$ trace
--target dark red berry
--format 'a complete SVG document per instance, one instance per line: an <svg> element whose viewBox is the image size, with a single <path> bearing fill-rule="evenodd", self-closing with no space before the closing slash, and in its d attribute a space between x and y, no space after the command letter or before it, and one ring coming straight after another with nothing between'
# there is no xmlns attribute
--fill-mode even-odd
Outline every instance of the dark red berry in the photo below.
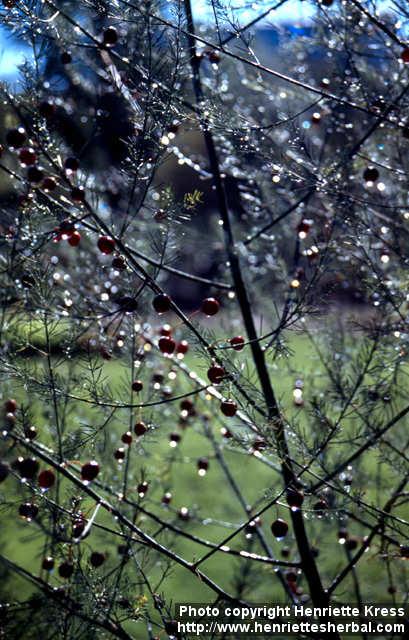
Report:
<svg viewBox="0 0 409 640"><path fill-rule="evenodd" d="M71 197L74 202L79 203L83 203L85 199L85 191L83 187L74 187L71 191Z"/></svg>
<svg viewBox="0 0 409 640"><path fill-rule="evenodd" d="M400 545L400 555L405 558L409 558L409 545Z"/></svg>
<svg viewBox="0 0 409 640"><path fill-rule="evenodd" d="M187 341L185 340L183 340L179 342L176 347L176 352L179 354L185 355L188 351L189 349L189 345Z"/></svg>
<svg viewBox="0 0 409 640"><path fill-rule="evenodd" d="M354 537L350 537L346 540L345 545L345 547L349 550L355 550L358 546L359 542L358 538ZM408 548L408 552L409 554L409 550Z"/></svg>
<svg viewBox="0 0 409 640"><path fill-rule="evenodd" d="M6 139L8 146L14 149L21 148L24 144L26 140L27 136L24 128L22 127L9 130L6 135Z"/></svg>
<svg viewBox="0 0 409 640"><path fill-rule="evenodd" d="M178 516L181 520L186 521L188 521L190 518L190 514L188 508L184 507L181 507L178 511Z"/></svg>
<svg viewBox="0 0 409 640"><path fill-rule="evenodd" d="M295 583L297 580L297 576L296 572L292 571L288 571L285 575L287 582L290 582Z"/></svg>
<svg viewBox="0 0 409 640"><path fill-rule="evenodd" d="M56 107L54 103L47 100L43 100L39 105L39 112L41 116L48 120L52 118L55 115L56 111Z"/></svg>
<svg viewBox="0 0 409 640"><path fill-rule="evenodd" d="M148 490L149 486L148 482L146 481L142 481L144 482L139 483L137 487L137 491L140 497L143 497Z"/></svg>
<svg viewBox="0 0 409 640"><path fill-rule="evenodd" d="M18 407L17 402L15 399L9 399L5 401L4 408L7 413L15 413Z"/></svg>
<svg viewBox="0 0 409 640"><path fill-rule="evenodd" d="M114 457L119 461L123 461L125 458L125 449L121 447L122 448L118 448L114 453Z"/></svg>
<svg viewBox="0 0 409 640"><path fill-rule="evenodd" d="M160 328L159 332L161 336L165 336L170 337L172 334L172 329L170 325L166 324Z"/></svg>
<svg viewBox="0 0 409 640"><path fill-rule="evenodd" d="M283 547L281 551L281 556L284 558L288 558L290 555L290 549L287 547Z"/></svg>
<svg viewBox="0 0 409 640"><path fill-rule="evenodd" d="M409 63L409 47L405 47L401 53L401 58L404 63Z"/></svg>
<svg viewBox="0 0 409 640"><path fill-rule="evenodd" d="M134 380L132 383L132 390L136 392L138 392L142 391L143 387L143 382L140 380Z"/></svg>
<svg viewBox="0 0 409 640"><path fill-rule="evenodd" d="M81 468L81 476L82 480L90 482L96 478L100 470L99 464L94 460L84 464Z"/></svg>
<svg viewBox="0 0 409 640"><path fill-rule="evenodd" d="M75 520L74 521L72 527L72 534L75 539L80 538L84 532L87 523L85 519L81 516Z"/></svg>
<svg viewBox="0 0 409 640"><path fill-rule="evenodd" d="M310 222L306 220L303 220L298 224L297 229L298 234L302 234L306 235L310 230L311 226Z"/></svg>
<svg viewBox="0 0 409 640"><path fill-rule="evenodd" d="M209 462L207 458L199 458L197 462L197 467L199 470L203 470L207 471L209 466Z"/></svg>
<svg viewBox="0 0 409 640"><path fill-rule="evenodd" d="M105 561L107 556L103 553L96 551L95 551L91 553L90 560L91 565L96 568L100 567Z"/></svg>
<svg viewBox="0 0 409 640"><path fill-rule="evenodd" d="M232 338L231 338L229 342L233 349L237 351L241 351L244 347L245 340L243 336L236 336Z"/></svg>
<svg viewBox="0 0 409 640"><path fill-rule="evenodd" d="M15 7L16 5L16 0L2 0L3 5L6 9L10 9Z"/></svg>
<svg viewBox="0 0 409 640"><path fill-rule="evenodd" d="M31 425L31 426L25 428L24 431L25 438L29 440L34 440L37 436L37 430L35 426Z"/></svg>
<svg viewBox="0 0 409 640"><path fill-rule="evenodd" d="M38 461L34 458L27 458L19 457L13 465L16 469L21 477L29 480L33 480L37 475L39 469L39 465Z"/></svg>
<svg viewBox="0 0 409 640"><path fill-rule="evenodd" d="M207 375L209 380L214 384L220 384L225 376L226 376L226 372L224 368L222 366L218 365L212 365L208 370Z"/></svg>
<svg viewBox="0 0 409 640"><path fill-rule="evenodd" d="M377 168L372 166L370 166L365 169L363 173L363 177L366 182L375 182L379 177L379 172Z"/></svg>
<svg viewBox="0 0 409 640"><path fill-rule="evenodd" d="M30 166L27 171L27 178L30 183L37 184L43 181L44 175L42 170L35 166Z"/></svg>
<svg viewBox="0 0 409 640"><path fill-rule="evenodd" d="M289 489L287 492L287 502L289 506L295 509L297 509L301 507L303 503L304 499L304 497L303 493L294 489Z"/></svg>
<svg viewBox="0 0 409 640"><path fill-rule="evenodd" d="M113 268L119 271L122 271L126 269L126 261L124 257L119 255L113 258L112 263L111 263Z"/></svg>
<svg viewBox="0 0 409 640"><path fill-rule="evenodd" d="M68 239L68 243L72 246L74 247L78 246L81 240L81 236L79 232L78 231L74 231L70 236Z"/></svg>
<svg viewBox="0 0 409 640"><path fill-rule="evenodd" d="M134 431L135 433L138 437L144 435L147 431L148 429L145 423L141 421L139 421L135 423L134 427Z"/></svg>
<svg viewBox="0 0 409 640"><path fill-rule="evenodd" d="M45 177L43 181L41 186L43 190L47 192L52 191L57 187L57 183L55 179L52 177Z"/></svg>
<svg viewBox="0 0 409 640"><path fill-rule="evenodd" d="M2 482L8 477L10 470L10 468L8 464L2 461L0 461L0 482Z"/></svg>
<svg viewBox="0 0 409 640"><path fill-rule="evenodd" d="M179 124L178 124L174 122L168 126L168 132L171 133L175 134L178 133L179 129Z"/></svg>
<svg viewBox="0 0 409 640"><path fill-rule="evenodd" d="M171 355L174 351L176 346L175 342L171 337L163 336L159 339L158 344L159 348L161 352L167 355Z"/></svg>
<svg viewBox="0 0 409 640"><path fill-rule="evenodd" d="M121 441L125 444L130 445L132 442L132 435L130 431L128 431L121 435Z"/></svg>
<svg viewBox="0 0 409 640"><path fill-rule="evenodd" d="M288 526L287 522L280 518L276 519L271 525L271 530L274 536L278 539L284 538L286 535L288 531Z"/></svg>
<svg viewBox="0 0 409 640"><path fill-rule="evenodd" d="M220 55L217 50L212 50L208 52L208 57L209 61L213 64L219 64L220 60Z"/></svg>
<svg viewBox="0 0 409 640"><path fill-rule="evenodd" d="M100 252L106 255L112 254L115 248L115 240L107 236L101 236L98 240L97 245Z"/></svg>
<svg viewBox="0 0 409 640"><path fill-rule="evenodd" d="M220 408L223 414L228 417L233 417L236 413L238 408L236 402L230 399L226 399L228 400L223 400L221 403Z"/></svg>
<svg viewBox="0 0 409 640"><path fill-rule="evenodd" d="M206 315L209 316L213 316L217 314L220 308L220 303L214 298L207 298L202 301L201 307L201 311Z"/></svg>
<svg viewBox="0 0 409 640"><path fill-rule="evenodd" d="M67 561L64 561L58 568L58 572L61 578L67 579L71 577L74 571L74 566L71 562Z"/></svg>
<svg viewBox="0 0 409 640"><path fill-rule="evenodd" d="M167 295L162 293L155 296L152 302L153 307L156 312L160 314L167 312L171 309L171 298Z"/></svg>
<svg viewBox="0 0 409 640"><path fill-rule="evenodd" d="M195 409L194 404L190 399L186 398L181 401L180 406L181 411L185 411L186 412L190 415L195 415Z"/></svg>
<svg viewBox="0 0 409 640"><path fill-rule="evenodd" d="M181 439L181 435L180 434L176 432L172 432L169 437L170 444L171 444L175 445L179 443Z"/></svg>
<svg viewBox="0 0 409 640"><path fill-rule="evenodd" d="M39 486L43 489L48 489L52 487L55 483L56 478L55 475L54 471L50 469L46 469L46 470L41 471L38 476L38 482Z"/></svg>
<svg viewBox="0 0 409 640"><path fill-rule="evenodd" d="M103 43L107 46L113 46L117 43L118 39L118 35L116 30L114 27L110 26L104 31L103 36Z"/></svg>
<svg viewBox="0 0 409 640"><path fill-rule="evenodd" d="M20 161L23 166L31 166L35 164L37 159L37 156L33 148L22 148L19 152L19 157Z"/></svg>
<svg viewBox="0 0 409 640"><path fill-rule="evenodd" d="M313 505L313 509L319 514L321 514L328 508L328 504L325 499L321 498Z"/></svg>
<svg viewBox="0 0 409 640"><path fill-rule="evenodd" d="M162 499L162 503L166 505L170 504L170 503L172 499L172 495L170 492L166 492L163 496Z"/></svg>
<svg viewBox="0 0 409 640"><path fill-rule="evenodd" d="M79 168L79 161L74 157L69 157L64 161L64 166L65 170L72 173L72 172L76 172Z"/></svg>
<svg viewBox="0 0 409 640"><path fill-rule="evenodd" d="M38 507L37 505L33 503L28 502L20 505L19 510L19 515L24 518L28 520L34 520L38 513Z"/></svg>
<svg viewBox="0 0 409 640"><path fill-rule="evenodd" d="M393 585L390 585L387 590L390 595L392 595L396 593L397 592L397 588Z"/></svg>
<svg viewBox="0 0 409 640"><path fill-rule="evenodd" d="M72 57L70 52L68 51L64 51L66 52L62 52L60 58L61 63L64 65L70 64L72 61Z"/></svg>
<svg viewBox="0 0 409 640"><path fill-rule="evenodd" d="M44 556L42 563L42 569L46 571L50 571L54 568L55 562L53 557L49 556L45 557Z"/></svg>

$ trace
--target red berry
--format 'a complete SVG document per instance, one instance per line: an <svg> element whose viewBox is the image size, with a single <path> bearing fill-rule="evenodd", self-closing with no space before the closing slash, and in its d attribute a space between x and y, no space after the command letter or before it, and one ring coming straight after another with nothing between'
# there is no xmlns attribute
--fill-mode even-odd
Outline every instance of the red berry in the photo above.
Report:
<svg viewBox="0 0 409 640"><path fill-rule="evenodd" d="M24 518L30 521L31 520L35 519L38 513L38 507L37 505L33 503L28 502L20 505L19 510L19 515Z"/></svg>
<svg viewBox="0 0 409 640"><path fill-rule="evenodd" d="M409 558L409 545L400 545L400 555L405 558Z"/></svg>
<svg viewBox="0 0 409 640"><path fill-rule="evenodd" d="M15 7L16 3L16 0L2 0L3 5L6 9L10 9Z"/></svg>
<svg viewBox="0 0 409 640"><path fill-rule="evenodd" d="M172 334L172 329L170 325L166 324L165 325L161 327L159 332L161 336L165 336L170 337Z"/></svg>
<svg viewBox="0 0 409 640"><path fill-rule="evenodd" d="M119 448L114 452L114 457L119 461L123 461L125 458L125 451L123 447Z"/></svg>
<svg viewBox="0 0 409 640"><path fill-rule="evenodd" d="M44 175L42 170L35 166L30 166L27 171L27 178L30 183L38 184L39 183L43 181Z"/></svg>
<svg viewBox="0 0 409 640"><path fill-rule="evenodd" d="M14 149L21 148L24 144L26 140L27 136L24 128L22 127L9 130L6 135L6 139L8 146Z"/></svg>
<svg viewBox="0 0 409 640"><path fill-rule="evenodd" d="M99 464L94 460L84 464L81 468L81 477L83 481L90 482L96 478L100 470Z"/></svg>
<svg viewBox="0 0 409 640"><path fill-rule="evenodd" d="M132 442L132 435L130 431L126 431L121 437L121 441L125 444L130 445Z"/></svg>
<svg viewBox="0 0 409 640"><path fill-rule="evenodd" d="M185 411L186 412L190 415L195 415L195 411L194 404L190 399L186 398L181 401L180 406L181 411Z"/></svg>
<svg viewBox="0 0 409 640"><path fill-rule="evenodd" d="M233 349L237 351L241 351L242 350L244 346L245 340L243 336L236 336L232 338L231 338L229 342Z"/></svg>
<svg viewBox="0 0 409 640"><path fill-rule="evenodd" d="M181 520L186 521L187 521L191 518L190 517L189 511L187 507L181 507L178 512L178 516Z"/></svg>
<svg viewBox="0 0 409 640"><path fill-rule="evenodd" d="M309 231L311 227L311 226L310 222L306 220L303 220L298 224L297 229L298 234L302 234L306 235Z"/></svg>
<svg viewBox="0 0 409 640"><path fill-rule="evenodd" d="M297 576L296 572L292 571L288 571L285 575L287 582L295 583L297 580Z"/></svg>
<svg viewBox="0 0 409 640"><path fill-rule="evenodd" d="M182 354L183 355L187 353L189 349L189 345L187 341L185 340L183 340L177 344L176 351L178 354Z"/></svg>
<svg viewBox="0 0 409 640"><path fill-rule="evenodd" d="M169 437L170 444L174 446L175 446L179 443L181 439L181 435L180 434L176 432L172 432Z"/></svg>
<svg viewBox="0 0 409 640"><path fill-rule="evenodd" d="M354 537L350 537L346 540L345 545L345 547L349 550L355 550L358 546L359 542L358 538ZM409 548L408 551L409 553Z"/></svg>
<svg viewBox="0 0 409 640"><path fill-rule="evenodd" d="M207 375L209 380L214 384L220 384L225 376L226 376L226 372L224 368L222 366L218 365L212 365L208 370Z"/></svg>
<svg viewBox="0 0 409 640"><path fill-rule="evenodd" d="M155 311L160 314L164 313L170 310L171 308L171 299L168 295L161 293L156 296L153 300L152 304Z"/></svg>
<svg viewBox="0 0 409 640"><path fill-rule="evenodd" d="M142 391L143 387L143 382L140 380L136 380L132 382L132 390L136 392L138 392Z"/></svg>
<svg viewBox="0 0 409 640"><path fill-rule="evenodd" d="M107 236L101 236L98 240L97 244L98 248L101 252L102 253L106 255L113 253L113 252L115 248L115 240Z"/></svg>
<svg viewBox="0 0 409 640"><path fill-rule="evenodd" d="M118 39L118 35L116 30L114 27L110 26L104 31L103 38L103 43L107 46L113 46L117 43Z"/></svg>
<svg viewBox="0 0 409 640"><path fill-rule="evenodd" d="M100 552L95 551L91 553L90 560L91 565L96 568L100 567L105 561L106 560L106 556L105 554Z"/></svg>
<svg viewBox="0 0 409 640"><path fill-rule="evenodd" d="M54 471L50 469L46 469L46 470L41 471L38 477L38 482L39 486L43 489L47 489L51 488L54 484L56 479Z"/></svg>
<svg viewBox="0 0 409 640"><path fill-rule="evenodd" d="M401 58L404 63L409 63L409 47L405 47L401 53Z"/></svg>
<svg viewBox="0 0 409 640"><path fill-rule="evenodd" d="M65 161L64 163L64 167L66 171L71 172L76 172L79 168L79 162L76 158L72 157L68 157Z"/></svg>
<svg viewBox="0 0 409 640"><path fill-rule="evenodd" d="M202 301L201 308L201 310L205 315L210 316L216 315L218 312L220 307L220 303L214 298L207 298Z"/></svg>
<svg viewBox="0 0 409 640"><path fill-rule="evenodd" d="M221 403L220 408L223 414L228 417L232 417L236 414L237 410L237 403L230 399L226 400L223 400Z"/></svg>
<svg viewBox="0 0 409 640"><path fill-rule="evenodd" d="M19 157L20 161L23 166L31 166L35 164L37 159L37 156L33 148L22 148L19 152Z"/></svg>
<svg viewBox="0 0 409 640"><path fill-rule="evenodd" d="M120 255L113 257L112 263L111 263L113 268L119 271L122 271L126 269L126 261L124 257Z"/></svg>
<svg viewBox="0 0 409 640"><path fill-rule="evenodd" d="M159 339L158 344L159 348L161 352L167 355L171 355L174 352L176 345L175 341L170 337L164 336Z"/></svg>
<svg viewBox="0 0 409 640"><path fill-rule="evenodd" d="M313 505L313 509L320 514L321 514L328 508L328 504L325 499L321 498Z"/></svg>
<svg viewBox="0 0 409 640"><path fill-rule="evenodd" d="M212 50L208 52L208 57L209 61L213 64L219 64L220 60L220 55L216 50Z"/></svg>
<svg viewBox="0 0 409 640"><path fill-rule="evenodd" d="M42 562L42 569L46 571L51 571L54 567L55 561L54 563L54 558L50 556L48 556L44 558Z"/></svg>
<svg viewBox="0 0 409 640"><path fill-rule="evenodd" d="M169 505L172 499L172 495L170 492L166 492L163 496L162 499L162 503L167 505L168 503Z"/></svg>
<svg viewBox="0 0 409 640"><path fill-rule="evenodd" d="M78 231L74 231L68 239L68 243L72 246L75 247L79 244L81 240L81 236L79 232Z"/></svg>
<svg viewBox="0 0 409 640"><path fill-rule="evenodd" d="M363 173L363 177L366 182L375 182L379 177L379 172L377 168L372 166L370 166L365 169Z"/></svg>
<svg viewBox="0 0 409 640"><path fill-rule="evenodd" d="M303 493L297 490L293 489L288 489L287 494L287 502L289 506L295 509L297 509L301 507L303 503L304 499L304 497Z"/></svg>
<svg viewBox="0 0 409 640"><path fill-rule="evenodd" d="M271 525L271 530L274 536L278 539L284 538L286 535L288 531L288 526L287 522L280 518L276 519Z"/></svg>
<svg viewBox="0 0 409 640"><path fill-rule="evenodd" d="M142 481L144 482L139 483L137 487L137 491L141 498L142 497L143 497L148 490L149 486L148 482L146 481Z"/></svg>
<svg viewBox="0 0 409 640"><path fill-rule="evenodd" d="M85 199L85 191L83 187L74 187L71 191L71 197L74 202L79 203L83 203Z"/></svg>
<svg viewBox="0 0 409 640"><path fill-rule="evenodd" d="M65 65L70 64L72 61L72 57L70 52L68 51L61 53L60 60L63 65Z"/></svg>
<svg viewBox="0 0 409 640"><path fill-rule="evenodd" d="M58 571L59 574L61 578L67 579L71 577L74 571L74 566L71 562L65 561L59 566Z"/></svg>
<svg viewBox="0 0 409 640"><path fill-rule="evenodd" d="M56 107L54 103L47 100L43 100L39 105L39 111L40 115L46 119L50 119L54 116L56 111Z"/></svg>
<svg viewBox="0 0 409 640"><path fill-rule="evenodd" d="M7 413L15 413L18 407L17 402L15 399L9 399L5 401L4 408Z"/></svg>
<svg viewBox="0 0 409 640"><path fill-rule="evenodd" d="M207 458L199 458L197 462L197 468L200 470L208 471L207 470L209 466L209 462Z"/></svg>
<svg viewBox="0 0 409 640"><path fill-rule="evenodd" d="M17 471L21 477L30 480L34 480L38 473L39 467L38 461L34 458L27 458L19 457L13 464Z"/></svg>
<svg viewBox="0 0 409 640"><path fill-rule="evenodd" d="M138 421L134 426L134 431L135 433L138 437L144 435L147 431L148 429L145 423L141 421Z"/></svg>
<svg viewBox="0 0 409 640"><path fill-rule="evenodd" d="M37 430L35 426L31 425L31 426L25 428L24 431L25 438L29 440L34 440L37 436Z"/></svg>
<svg viewBox="0 0 409 640"><path fill-rule="evenodd" d="M45 177L43 181L41 186L43 190L47 192L55 190L57 184L56 180L52 177Z"/></svg>

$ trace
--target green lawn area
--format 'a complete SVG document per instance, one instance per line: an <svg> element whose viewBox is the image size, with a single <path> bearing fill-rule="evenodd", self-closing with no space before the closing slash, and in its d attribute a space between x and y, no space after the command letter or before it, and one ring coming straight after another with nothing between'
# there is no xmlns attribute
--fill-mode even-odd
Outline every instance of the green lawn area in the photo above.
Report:
<svg viewBox="0 0 409 640"><path fill-rule="evenodd" d="M151 414L157 428L145 437L137 447L133 443L129 469L131 476L130 489L133 499L137 500L135 485L144 473L151 486L141 504L166 520L171 520L179 527L208 540L218 543L231 532L225 521L239 525L244 519L244 512L214 455L210 442L204 435L201 421L184 431L181 445L175 449L169 448L168 433L176 428L178 413L175 405L167 405ZM288 419L294 419L298 429L308 430L314 428L308 413L308 399L312 388L320 390L322 367L306 336L293 332L287 337L291 355L279 357L274 364L272 377L275 390ZM241 573L246 567L255 572L256 588L242 595L253 602L284 602L282 589L272 567L259 563L248 563L244 560L218 553L201 566L206 574L228 591L239 582ZM15 516L20 499L15 493L16 503L10 508L3 507L1 538L4 554L33 573L38 574L44 550L41 535L35 523L28 524ZM248 504L264 504L266 493L276 494L281 488L281 479L275 470L232 447L227 448L224 440L226 461ZM338 517L330 511L323 519L310 515L311 499L307 499L305 512L312 541L319 551L318 564L329 582L347 561L345 550L337 543ZM183 568L173 564L169 576L155 590L162 592L169 601L212 602L216 596L211 590ZM104 532L94 528L91 534L81 545L84 558L83 566L84 572L108 572L121 561L117 548L119 539L113 544ZM366 456L360 475L371 479L371 488L365 492L365 500L379 505L384 503L396 480L380 462L377 451ZM356 570L366 586L365 601L388 602L392 597L386 593L386 583L380 584L379 573L385 569L375 544L360 562ZM38 401L34 401L23 388L4 384L3 395L12 395L29 407L40 434L39 441L53 447L53 437ZM267 541L278 559L283 545L291 548L290 560L297 555L291 534L285 542L277 542L271 534L269 525L278 516L288 518L287 506L271 507L262 517L262 525ZM84 425L96 427L101 418L93 408L79 401L70 415L67 433ZM111 451L120 446L119 437L127 428L128 414L124 412L97 437ZM103 362L103 376L119 394L129 373L119 359ZM179 536L171 545L171 549L190 561L203 556L209 550ZM143 516L136 521L141 528L165 543L171 541L169 534L161 532L159 526ZM302 377L305 383L306 407L299 409L293 406L292 392L295 379ZM90 550L100 549L108 553L108 559L101 569L93 569L86 563ZM191 511L208 524L191 521L185 524L172 512L186 505ZM355 600L352 574L343 584L339 596L345 602ZM100 479L109 483L113 473L120 478L122 472L115 461L101 470ZM206 477L199 477L196 467L197 458L209 456L210 466ZM14 596L20 598L29 592L29 585L21 579L14 579ZM170 510L161 505L161 495L171 485L174 498ZM223 444L218 419L212 416L208 423L219 444ZM110 515L100 510L97 522L115 529L116 524ZM240 533L230 545L237 549L247 549L247 539ZM34 365L40 369L46 365L45 357L27 359L27 367ZM10 487L14 481L10 479L1 487L3 500L10 500ZM162 559L151 570L159 578L165 566ZM186 360L190 367L197 368L197 356L192 352ZM67 362L55 369L62 380L67 372ZM352 522L349 526L350 533L362 536L363 531ZM134 545L139 561L145 562L143 553ZM401 571L403 562L397 559L394 571ZM53 574L50 582L58 584L62 581ZM253 539L254 550L263 553ZM214 400L208 402L209 406L218 407ZM69 490L63 481L61 491ZM274 455L267 455L268 460L275 461ZM183 382L178 392L188 387ZM40 347L42 335L38 328ZM135 599L141 594L135 589ZM133 580L137 572L131 570ZM232 427L238 423L232 418ZM289 441L293 442L290 428ZM350 427L346 420L345 431ZM200 376L204 369L197 369ZM99 455L97 446L95 457Z"/></svg>

